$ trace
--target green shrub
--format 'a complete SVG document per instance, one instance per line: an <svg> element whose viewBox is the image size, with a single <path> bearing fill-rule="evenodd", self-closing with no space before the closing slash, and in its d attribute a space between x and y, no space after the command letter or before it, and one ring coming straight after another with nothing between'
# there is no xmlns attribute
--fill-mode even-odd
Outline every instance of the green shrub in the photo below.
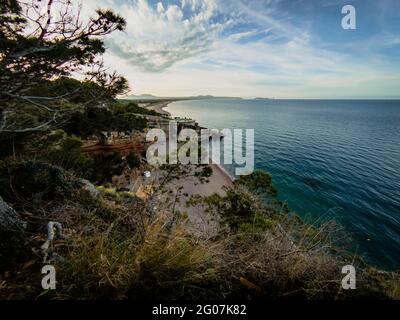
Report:
<svg viewBox="0 0 400 320"><path fill-rule="evenodd" d="M136 116L135 113L142 114L145 112L139 112L141 110L130 110L133 108L126 109L121 107L112 106L108 108L91 107L87 108L82 112L78 111L73 114L70 121L66 125L64 129L69 134L73 134L85 138L94 135L101 137L103 132L119 131L120 132L129 132L133 130L143 130L147 125L147 120ZM137 112L131 112L134 111L139 111Z"/></svg>
<svg viewBox="0 0 400 320"><path fill-rule="evenodd" d="M211 166L209 165L203 165L205 166L201 166L200 165L201 171L197 171L195 172L195 176L200 178L203 179L211 177L213 173L213 170Z"/></svg>
<svg viewBox="0 0 400 320"><path fill-rule="evenodd" d="M270 174L261 170L257 170L252 173L253 174L241 176L239 179L235 180L235 184L239 184L245 186L255 193L272 197L277 197L277 192L276 188L272 185L272 178Z"/></svg>
<svg viewBox="0 0 400 320"><path fill-rule="evenodd" d="M140 107L138 105L136 102L130 102L126 103L121 102L117 103L112 106L112 110L117 114L120 115L130 113L136 114L151 115L160 115L155 111Z"/></svg>
<svg viewBox="0 0 400 320"><path fill-rule="evenodd" d="M74 135L68 135L64 130L54 130L31 141L30 148L36 159L58 166L70 171L79 176L90 177L91 173L94 169L92 159L84 154L81 149L83 142L81 138ZM29 153L25 153L24 157L28 158L32 155Z"/></svg>
<svg viewBox="0 0 400 320"><path fill-rule="evenodd" d="M249 222L243 222L239 224L237 233L252 234L259 234L266 230L271 228L277 225L278 221L267 217L261 214L254 214L253 219L253 221Z"/></svg>
<svg viewBox="0 0 400 320"><path fill-rule="evenodd" d="M132 237L124 240L117 240L112 236L117 225L113 223L106 232L87 237L77 236L73 239L73 243L65 258L65 264L58 266L58 285L55 294L90 299L127 299L173 299L222 298L222 289L219 293L215 288L221 288L223 284L217 282L214 257L205 243L200 243L180 227L171 231L164 228L163 224L155 222L146 226L146 231L142 238Z"/></svg>
<svg viewBox="0 0 400 320"><path fill-rule="evenodd" d="M140 166L140 160L134 152L131 152L127 157L126 159L128 164L130 168L136 168Z"/></svg>
<svg viewBox="0 0 400 320"><path fill-rule="evenodd" d="M70 196L73 190L80 186L80 183L72 174L60 167L49 164L45 162L30 160L17 160L9 159L2 162L0 169L0 193L6 201L18 205L22 205L21 201L28 203L44 200L52 200L56 198L64 198Z"/></svg>
<svg viewBox="0 0 400 320"><path fill-rule="evenodd" d="M113 176L117 175L121 175L125 166L125 162L118 153L114 153L112 154L100 154L96 155L93 159L93 165L94 169L92 174L89 178L89 180L93 181L100 184L106 182L110 181Z"/></svg>

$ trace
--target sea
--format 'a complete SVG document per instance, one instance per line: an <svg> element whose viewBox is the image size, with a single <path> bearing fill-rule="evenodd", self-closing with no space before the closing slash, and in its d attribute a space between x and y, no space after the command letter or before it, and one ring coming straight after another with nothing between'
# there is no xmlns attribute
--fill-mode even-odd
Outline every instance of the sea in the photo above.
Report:
<svg viewBox="0 0 400 320"><path fill-rule="evenodd" d="M318 223L322 221L335 220L352 239L352 248L369 263L387 270L394 270L400 268L400 100L305 100L243 99L217 98L181 101L171 103L166 109L172 116L187 117L197 120L200 125L209 128L254 129L254 144L255 168L267 171L272 175L274 184L277 188L279 199L286 202L292 210L308 221ZM234 167L227 165L226 169L233 173Z"/></svg>

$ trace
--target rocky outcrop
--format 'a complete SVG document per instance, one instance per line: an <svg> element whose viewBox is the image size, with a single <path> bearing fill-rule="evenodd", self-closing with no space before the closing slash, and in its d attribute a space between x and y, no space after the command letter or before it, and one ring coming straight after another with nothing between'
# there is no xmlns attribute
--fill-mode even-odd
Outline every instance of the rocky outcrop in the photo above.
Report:
<svg viewBox="0 0 400 320"><path fill-rule="evenodd" d="M31 253L27 240L25 231L27 227L27 223L21 219L17 212L0 197L0 272L11 270L27 259Z"/></svg>
<svg viewBox="0 0 400 320"><path fill-rule="evenodd" d="M17 212L0 197L0 232L16 232L14 233L23 232L26 228L26 222L23 221L19 216Z"/></svg>
<svg viewBox="0 0 400 320"><path fill-rule="evenodd" d="M80 181L82 184L82 189L83 189L89 192L92 197L98 197L100 193L100 191L96 189L96 187L89 181L85 179L80 179Z"/></svg>
<svg viewBox="0 0 400 320"><path fill-rule="evenodd" d="M121 139L112 144L102 145L100 144L90 145L82 147L82 150L86 155L93 156L100 154L112 154L117 153L121 155L119 156L125 157L129 155L129 154L133 152L139 155L145 150L148 145L144 142L140 141L135 141L128 139Z"/></svg>

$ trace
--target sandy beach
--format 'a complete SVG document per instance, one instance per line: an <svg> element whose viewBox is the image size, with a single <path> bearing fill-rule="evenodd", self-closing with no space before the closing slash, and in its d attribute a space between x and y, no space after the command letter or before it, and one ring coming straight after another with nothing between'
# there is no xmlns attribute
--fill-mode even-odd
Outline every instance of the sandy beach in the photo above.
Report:
<svg viewBox="0 0 400 320"><path fill-rule="evenodd" d="M211 166L214 172L212 177L210 177L210 182L204 190L201 190L198 188L189 187L189 191L193 191L195 190L203 195L207 195L215 193L219 193L221 189L221 185L231 185L234 179L222 166L218 164L212 163ZM148 109L148 110L152 110L164 115L171 116L171 114L164 109L171 103L175 101L172 100L164 101L147 103L142 106Z"/></svg>
<svg viewBox="0 0 400 320"><path fill-rule="evenodd" d="M186 212L188 216L189 225L193 232L201 234L203 236L213 236L217 229L216 217L211 217L202 206L198 205L194 206L188 206L187 203L191 196L197 195L202 196L209 196L216 194L223 196L225 195L224 187L232 186L234 179L221 165L215 163L214 164L210 158L210 165L213 171L211 176L207 180L207 182L201 183L198 178L189 175L189 176L170 182L165 188L174 192L182 187L181 195L175 209L181 212ZM163 109L174 101L167 101L154 101L141 104L141 106L167 116L171 114ZM167 192L163 195L167 196Z"/></svg>
<svg viewBox="0 0 400 320"><path fill-rule="evenodd" d="M213 170L213 175L209 178L209 182L204 184L200 184L196 183L196 179L185 179L182 185L186 193L190 195L198 195L207 196L216 193L223 195L223 186L230 186L233 182L233 178L228 174L226 170L219 165L214 163L209 164ZM171 103L175 101L169 101L164 101L148 103L142 106L146 108L146 109L155 111L161 114L170 116L170 113L163 109Z"/></svg>
<svg viewBox="0 0 400 320"><path fill-rule="evenodd" d="M179 179L169 183L166 189L175 192L181 187L183 188L180 193L179 201L175 204L175 210L176 210L182 213L186 213L188 217L187 226L193 233L199 236L207 238L215 236L218 233L219 217L209 213L203 205L188 205L187 202L193 195L205 196L209 196L216 194L223 196L225 195L224 187L228 187L233 185L233 180L228 173L217 164L210 164L213 170L212 175L208 178L208 182L201 183L197 178L192 176ZM163 194L168 197L168 193L167 192Z"/></svg>
<svg viewBox="0 0 400 320"><path fill-rule="evenodd" d="M194 195L209 196L215 193L223 196L226 193L223 189L224 186L230 186L234 183L232 179L218 164L212 164L210 165L213 170L213 172L210 178L208 178L208 182L203 183L199 183L195 178L184 179L182 185L184 189L184 192L190 195Z"/></svg>
<svg viewBox="0 0 400 320"><path fill-rule="evenodd" d="M143 107L149 110L155 111L163 115L170 116L172 115L167 111L163 109L169 105L167 104L174 102L172 101L161 101L159 102L141 103L139 103L139 106Z"/></svg>

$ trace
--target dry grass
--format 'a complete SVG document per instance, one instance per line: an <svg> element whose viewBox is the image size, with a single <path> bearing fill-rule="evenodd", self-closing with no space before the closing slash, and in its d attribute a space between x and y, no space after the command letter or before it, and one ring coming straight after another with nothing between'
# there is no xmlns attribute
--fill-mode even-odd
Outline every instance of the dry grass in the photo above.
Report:
<svg viewBox="0 0 400 320"><path fill-rule="evenodd" d="M170 212L151 215L144 203L123 199L113 201L101 198L93 199L86 194L77 193L74 198L59 204L44 214L44 218L61 221L65 228L65 239L56 241L52 247L52 261L57 271L57 289L53 291L43 291L40 286L41 276L39 272L42 263L40 255L32 261L24 262L19 269L0 278L1 298L24 299L239 299L265 298L270 299L316 299L399 298L399 274L387 273L368 268L351 255L339 254L333 242L337 229L331 222L318 227L303 223L297 218L285 215L278 216L271 213L272 207L266 209L270 214L262 228L253 228L254 219L247 222L246 227L235 231L222 225L219 236L212 238L199 237L189 232L184 221L174 218ZM341 289L341 266L351 263L357 264L357 290L347 291ZM36 249L42 243L43 237L33 236L31 243Z"/></svg>

